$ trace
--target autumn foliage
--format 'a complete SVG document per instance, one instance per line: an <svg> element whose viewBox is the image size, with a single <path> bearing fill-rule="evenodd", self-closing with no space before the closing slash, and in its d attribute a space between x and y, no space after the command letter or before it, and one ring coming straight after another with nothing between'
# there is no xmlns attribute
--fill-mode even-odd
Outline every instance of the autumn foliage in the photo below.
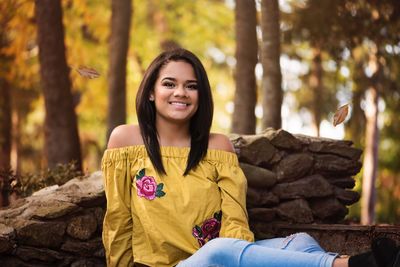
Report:
<svg viewBox="0 0 400 267"><path fill-rule="evenodd" d="M144 71L150 62L162 49L179 46L188 48L200 57L208 71L216 107L213 131L229 133L234 120L234 129L261 132L268 114L268 107L273 107L275 121L281 121L284 129L290 132L349 139L353 141L356 147L364 150L364 156L370 153L371 157L364 159L364 178L357 176L356 189L361 193L361 183L376 173L371 189L376 189L376 222L400 223L400 165L397 158L400 153L400 75L400 5L394 0L372 1L317 1L275 1L280 4L273 16L263 16L268 1L245 1L251 8L235 12L235 1L132 0L128 51L126 58L126 104L126 123L136 123L134 97ZM55 35L46 33L40 37L38 31L41 20L35 14L35 4L45 0L1 0L0 6L0 168L7 171L11 165L13 175L20 176L30 173L42 173L54 159L48 157L46 146L57 153L64 141L67 149L72 145L63 137L55 138L51 144L45 142L49 129L45 119L45 107L53 97L46 97L41 70L44 64L41 58L40 42L47 45ZM64 125L68 114L62 110L68 98L70 108L75 112L84 173L98 170L102 153L105 147L109 121L110 53L112 9L111 1L89 1L67 0L61 2L63 37L57 37L65 48L65 76L63 84L71 96L61 95L55 103L54 116L50 115L48 123L55 123L55 113L60 112L58 125ZM263 19L276 18L269 22L280 27L274 48L270 55L265 53L269 31ZM240 14L255 14L253 20L241 22L247 27L257 24L255 31L239 29ZM278 93L275 98L271 98L267 81L281 89L282 97ZM351 211L351 217L360 218L360 209L355 204ZM3 175L0 184L9 184L14 176ZM265 71L268 67L275 77L272 81ZM62 87L57 85L47 91L51 93ZM50 74L57 69L48 67L46 73ZM374 166L368 175L365 166ZM49 52L48 57L56 56L56 52ZM369 101L370 94L377 96ZM245 43L250 37L252 43ZM274 66L264 62L274 62Z"/></svg>

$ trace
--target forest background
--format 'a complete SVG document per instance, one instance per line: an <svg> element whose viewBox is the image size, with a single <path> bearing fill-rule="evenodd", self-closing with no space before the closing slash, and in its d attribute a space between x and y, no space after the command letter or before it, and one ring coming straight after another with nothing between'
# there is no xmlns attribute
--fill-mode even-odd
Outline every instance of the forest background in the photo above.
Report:
<svg viewBox="0 0 400 267"><path fill-rule="evenodd" d="M212 130L217 132L247 134L259 133L267 127L282 128L290 132L331 138L352 140L355 147L363 149L363 169L356 178L356 188L362 195L362 201L352 206L347 220L366 224L377 223L400 224L400 77L400 6L396 0L280 0L114 0L110 1L90 0L1 0L0 5L0 175L1 206L6 206L17 198L47 185L64 182L79 172L88 173L99 170L101 158L111 129L120 123L136 123L135 95L146 67L160 51L177 47L187 48L200 57L208 72L214 95L215 113ZM344 122L334 126L332 121L336 110L347 103L351 109Z"/></svg>

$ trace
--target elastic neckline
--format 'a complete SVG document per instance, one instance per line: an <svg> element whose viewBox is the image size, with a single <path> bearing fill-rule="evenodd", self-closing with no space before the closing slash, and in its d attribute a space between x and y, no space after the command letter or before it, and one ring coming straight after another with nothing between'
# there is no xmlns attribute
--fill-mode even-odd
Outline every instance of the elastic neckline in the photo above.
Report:
<svg viewBox="0 0 400 267"><path fill-rule="evenodd" d="M141 158L147 158L148 156L144 145L132 145L128 146L116 148L106 149L104 153L103 160L122 159L130 158L128 159ZM208 149L206 156L204 160L208 160L222 162L237 165L238 163L237 157L235 153L223 150L217 149ZM187 158L191 147L189 147L164 146L160 147L162 157L175 158Z"/></svg>

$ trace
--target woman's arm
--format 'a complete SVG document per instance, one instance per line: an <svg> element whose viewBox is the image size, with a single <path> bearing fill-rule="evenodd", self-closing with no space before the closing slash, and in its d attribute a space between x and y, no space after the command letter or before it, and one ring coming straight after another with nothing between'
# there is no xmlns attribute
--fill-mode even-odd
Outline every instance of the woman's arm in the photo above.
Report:
<svg viewBox="0 0 400 267"><path fill-rule="evenodd" d="M105 249L107 262L107 266L133 266L132 239L133 225L131 211L131 189L130 166L134 162L130 162L126 151L123 150L123 147L137 144L139 137L137 135L137 126L123 125L115 128L110 136L108 144L108 148L105 152L102 161L102 168L104 180L104 186L107 203L106 208L106 212L103 224L103 242Z"/></svg>
<svg viewBox="0 0 400 267"><path fill-rule="evenodd" d="M223 163L223 162L217 164L218 177L217 182L221 195L221 200L222 220L221 224L220 237L228 237L246 240L251 242L254 241L254 235L249 229L246 205L247 181L238 163L236 155L232 155L232 161ZM228 152L234 153L233 147L229 139L224 135L219 134L217 135L213 134L210 140L210 148L221 150Z"/></svg>

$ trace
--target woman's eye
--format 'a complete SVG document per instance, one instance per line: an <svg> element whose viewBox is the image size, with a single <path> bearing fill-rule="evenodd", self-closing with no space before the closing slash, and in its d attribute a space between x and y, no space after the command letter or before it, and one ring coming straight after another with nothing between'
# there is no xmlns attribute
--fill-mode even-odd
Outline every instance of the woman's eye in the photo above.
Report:
<svg viewBox="0 0 400 267"><path fill-rule="evenodd" d="M187 85L187 88L191 90L197 90L197 84L191 84Z"/></svg>
<svg viewBox="0 0 400 267"><path fill-rule="evenodd" d="M168 88L173 88L174 86L174 84L170 82L164 82L162 85Z"/></svg>

